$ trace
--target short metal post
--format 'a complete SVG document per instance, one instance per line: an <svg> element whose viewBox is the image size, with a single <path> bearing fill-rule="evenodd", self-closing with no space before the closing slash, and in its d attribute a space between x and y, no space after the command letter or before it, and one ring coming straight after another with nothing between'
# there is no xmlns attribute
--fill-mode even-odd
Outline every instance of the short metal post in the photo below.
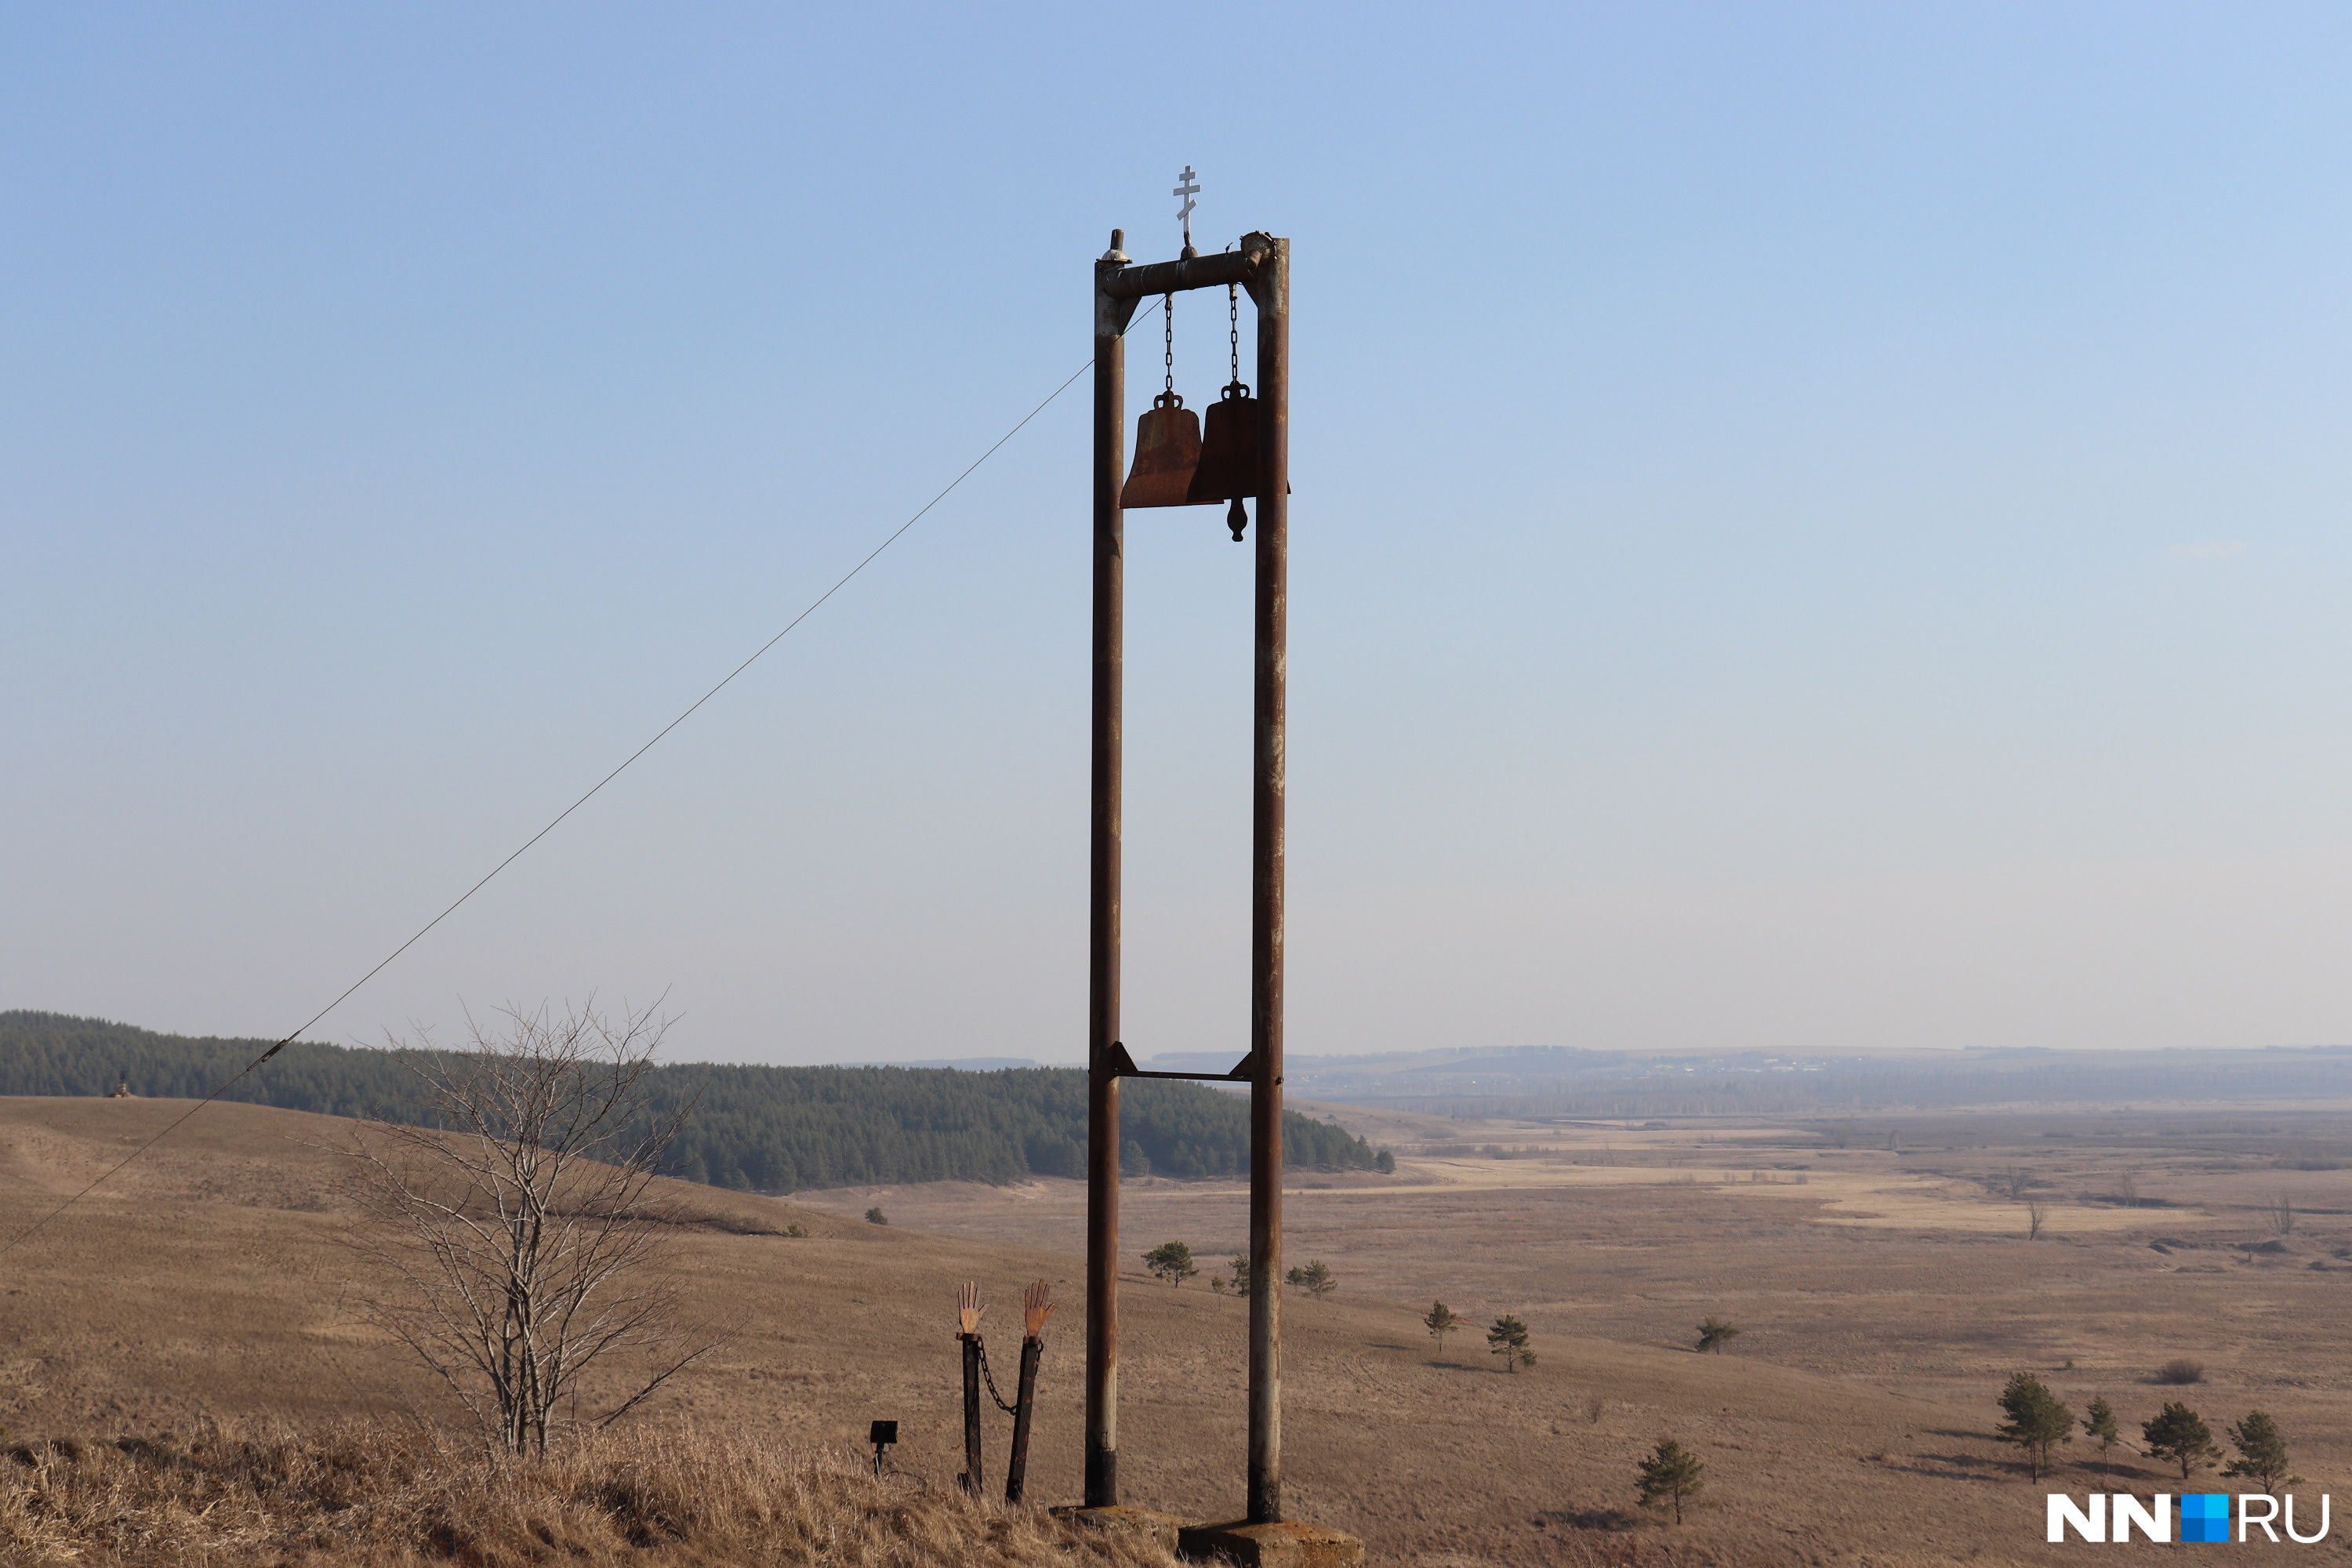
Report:
<svg viewBox="0 0 2352 1568"><path fill-rule="evenodd" d="M1255 532L1255 573L1252 894L1251 1286L1248 1382L1247 1516L1253 1524L1281 1521L1280 1357L1282 1263L1284 939L1286 689L1287 328L1289 241L1273 238L1248 285L1257 309L1260 483Z"/></svg>
<svg viewBox="0 0 2352 1568"><path fill-rule="evenodd" d="M1088 1508L1117 1505L1119 1090L1111 1058L1119 1026L1123 653L1123 534L1124 328L1135 306L1106 293L1105 283L1121 271L1120 234L1114 230L1110 255L1097 262L1094 334L1092 735L1088 982L1089 1107L1084 1496Z"/></svg>
<svg viewBox="0 0 2352 1568"><path fill-rule="evenodd" d="M983 1485L980 1392L981 1388L982 1341L977 1334L960 1335L962 1348L963 1407L966 1468L961 1482L966 1492L978 1496Z"/></svg>
<svg viewBox="0 0 2352 1568"><path fill-rule="evenodd" d="M1021 1503L1025 1488L1025 1474L1036 1383L1042 1356L1043 1342L1033 1336L1023 1340L1012 1451L1007 1472L1006 1502Z"/></svg>

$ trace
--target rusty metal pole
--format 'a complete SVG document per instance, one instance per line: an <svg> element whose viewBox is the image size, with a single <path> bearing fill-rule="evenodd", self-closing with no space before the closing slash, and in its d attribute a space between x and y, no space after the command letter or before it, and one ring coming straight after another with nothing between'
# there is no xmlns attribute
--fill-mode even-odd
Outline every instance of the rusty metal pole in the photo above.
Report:
<svg viewBox="0 0 2352 1568"><path fill-rule="evenodd" d="M1260 479L1256 492L1252 892L1251 1286L1248 1382L1247 1516L1252 1524L1281 1521L1280 1379L1285 838L1286 826L1288 240L1271 239L1248 286L1257 309Z"/></svg>
<svg viewBox="0 0 2352 1568"><path fill-rule="evenodd" d="M1105 287L1126 265L1120 231L1113 230L1110 251L1095 264L1094 331L1092 735L1088 982L1089 1100L1084 1496L1087 1507L1117 1506L1118 1276L1120 1130L1118 1085L1111 1059L1119 1027L1123 660L1123 513L1120 502L1124 427L1124 329L1136 303L1111 298Z"/></svg>
<svg viewBox="0 0 2352 1568"><path fill-rule="evenodd" d="M1042 1341L1032 1335L1024 1339L1021 1355L1012 1449L1008 1466L1005 1501L1016 1504L1023 1500L1037 1379L1042 1357Z"/></svg>
<svg viewBox="0 0 2352 1568"><path fill-rule="evenodd" d="M964 1490L977 1497L983 1485L980 1394L982 1349L980 1335L968 1333L961 1336L962 1352L963 1412L966 1467L961 1483Z"/></svg>

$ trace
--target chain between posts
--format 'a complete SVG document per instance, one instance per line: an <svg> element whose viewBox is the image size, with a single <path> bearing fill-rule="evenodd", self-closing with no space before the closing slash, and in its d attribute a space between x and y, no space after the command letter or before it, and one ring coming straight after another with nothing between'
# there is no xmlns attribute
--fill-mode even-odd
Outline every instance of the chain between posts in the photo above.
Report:
<svg viewBox="0 0 2352 1568"><path fill-rule="evenodd" d="M980 1350L980 1363L982 1376L991 1397L1003 1413L1010 1415L1018 1415L1017 1405L1004 1401L993 1380L984 1342L977 1334L972 1338Z"/></svg>

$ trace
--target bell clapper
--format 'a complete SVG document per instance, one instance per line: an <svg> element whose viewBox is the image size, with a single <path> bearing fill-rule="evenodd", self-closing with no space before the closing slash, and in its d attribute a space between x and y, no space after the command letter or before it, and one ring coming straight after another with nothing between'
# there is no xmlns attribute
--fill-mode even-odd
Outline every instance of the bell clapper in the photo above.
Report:
<svg viewBox="0 0 2352 1568"><path fill-rule="evenodd" d="M1234 542L1243 542L1244 531L1249 521L1242 497L1234 497L1231 503L1226 520Z"/></svg>

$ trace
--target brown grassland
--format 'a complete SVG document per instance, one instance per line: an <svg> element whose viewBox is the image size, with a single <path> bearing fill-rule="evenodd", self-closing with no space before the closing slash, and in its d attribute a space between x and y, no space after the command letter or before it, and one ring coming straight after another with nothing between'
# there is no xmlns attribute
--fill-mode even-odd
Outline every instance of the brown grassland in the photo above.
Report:
<svg viewBox="0 0 2352 1568"><path fill-rule="evenodd" d="M2000 1382L2028 1369L2077 1409L2104 1392L2131 1439L2165 1398L2186 1398L2215 1429L2260 1406L2287 1433L2307 1509L2352 1459L2352 1109L2301 1106L2216 1112L2008 1110L1872 1119L1856 1127L1530 1125L1338 1110L1402 1156L1395 1177L1297 1174L1286 1206L1289 1261L1330 1263L1339 1293L1286 1300L1285 1447L1289 1511L1362 1535L1376 1563L2052 1563L2085 1548L2042 1543L2044 1491L2228 1489L2212 1469L2189 1485L2126 1448L2105 1482L2079 1439L2043 1485L1993 1435ZM13 1456L0 1466L0 1550L10 1561L619 1562L1150 1562L1150 1551L1085 1543L1033 1512L961 1500L954 1287L982 1282L999 1368L1013 1363L1020 1285L1045 1277L1066 1302L1049 1338L1030 1491L1040 1504L1077 1495L1083 1193L1077 1183L834 1191L780 1201L690 1187L677 1266L728 1343L628 1426L534 1468L487 1466L456 1435L451 1404L356 1311L368 1282L347 1247L331 1119L217 1105L8 1258L0 1289L0 1411ZM1240 1186L1145 1180L1126 1188L1121 1474L1125 1501L1203 1519L1239 1511L1245 1305L1205 1288L1246 1230ZM185 1107L171 1101L0 1100L0 1223L12 1234ZM1706 1491L1680 1528L1633 1507L1633 1460L1669 1436L1707 1462ZM1538 1365L1502 1372L1475 1327L1508 1311L1533 1329ZM1205 1274L1180 1289L1150 1280L1139 1254L1166 1239L1189 1241ZM863 1477L857 1443L870 1417L902 1422L893 1478ZM1417 1320L1437 1297L1474 1324L1439 1353ZM1711 1313L1744 1330L1723 1355L1696 1354L1694 1325ZM2175 1357L2204 1363L2201 1386L2158 1387L2155 1370ZM991 1482L1000 1485L1008 1422L990 1412ZM2027 1240L2027 1199L2045 1205L2044 1235Z"/></svg>

